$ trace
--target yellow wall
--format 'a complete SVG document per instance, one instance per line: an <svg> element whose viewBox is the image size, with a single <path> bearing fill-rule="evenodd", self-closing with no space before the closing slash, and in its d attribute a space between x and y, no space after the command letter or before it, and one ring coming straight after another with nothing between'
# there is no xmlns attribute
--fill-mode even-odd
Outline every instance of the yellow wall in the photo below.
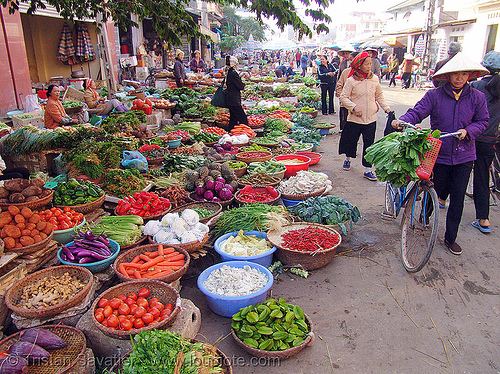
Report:
<svg viewBox="0 0 500 374"><path fill-rule="evenodd" d="M100 67L98 59L93 60L89 63L78 63L72 66L62 64L57 58L57 53L60 36L65 20L57 18L42 16L30 16L22 13L21 17L25 39L26 49L30 71L31 80L34 82L40 82L47 83L51 77L58 76L62 76L70 79L72 71L83 70L88 78L89 74L89 64L91 77L96 80ZM95 26L89 22L86 23L94 49L96 48L97 40ZM74 45L76 50L76 36L73 23L67 22L71 32L72 32Z"/></svg>

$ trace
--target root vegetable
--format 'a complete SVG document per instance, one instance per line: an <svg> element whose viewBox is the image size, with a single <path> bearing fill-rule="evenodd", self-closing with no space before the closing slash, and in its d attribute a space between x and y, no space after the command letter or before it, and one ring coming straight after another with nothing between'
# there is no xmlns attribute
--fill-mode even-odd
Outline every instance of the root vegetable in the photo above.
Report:
<svg viewBox="0 0 500 374"><path fill-rule="evenodd" d="M28 219L32 217L33 213L30 208L25 207L23 208L22 208L20 213L24 216L24 218Z"/></svg>
<svg viewBox="0 0 500 374"><path fill-rule="evenodd" d="M16 206L9 206L8 209L8 213L9 211L10 215L15 216L20 213L19 207L18 209Z"/></svg>

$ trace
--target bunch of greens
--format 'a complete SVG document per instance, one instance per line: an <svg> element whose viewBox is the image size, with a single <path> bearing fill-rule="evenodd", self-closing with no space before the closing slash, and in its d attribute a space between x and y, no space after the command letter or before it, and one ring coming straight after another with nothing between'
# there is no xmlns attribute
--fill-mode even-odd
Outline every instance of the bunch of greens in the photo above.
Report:
<svg viewBox="0 0 500 374"><path fill-rule="evenodd" d="M347 234L347 229L344 223L349 220L352 228L352 223L356 223L361 216L358 208L345 200L337 196L328 195L324 196L312 197L294 206L287 207L288 211L298 216L302 221L328 225L339 225L343 234Z"/></svg>
<svg viewBox="0 0 500 374"><path fill-rule="evenodd" d="M258 106L254 106L246 111L248 115L259 114L264 114L269 113L270 109L266 107Z"/></svg>
<svg viewBox="0 0 500 374"><path fill-rule="evenodd" d="M320 99L320 95L319 94L315 89L306 87L302 87L298 89L297 90L296 95L299 101L314 102L318 101Z"/></svg>
<svg viewBox="0 0 500 374"><path fill-rule="evenodd" d="M298 128L294 128L289 136L289 137L297 142L308 143L319 144L319 143L323 138L322 134L321 136L318 130L314 129Z"/></svg>
<svg viewBox="0 0 500 374"><path fill-rule="evenodd" d="M417 129L409 128L401 132L394 132L382 138L367 148L365 159L374 165L376 169L377 176L380 181L388 181L392 183L394 187L400 187L407 184L411 180L415 181L420 180L415 170L420 165L422 157L430 147L427 140L431 133L431 129ZM438 139L441 131L437 130L431 136Z"/></svg>
<svg viewBox="0 0 500 374"><path fill-rule="evenodd" d="M294 96L294 94L292 88L289 84L282 84L278 86L274 89L276 96L277 97L289 97Z"/></svg>
<svg viewBox="0 0 500 374"><path fill-rule="evenodd" d="M103 188L112 195L121 198L132 194L139 191L143 190L146 184L143 178L137 169L112 169L104 173L103 182Z"/></svg>
<svg viewBox="0 0 500 374"><path fill-rule="evenodd" d="M304 84L309 85L311 86L316 84L317 82L317 80L312 76L306 76L304 79Z"/></svg>
<svg viewBox="0 0 500 374"><path fill-rule="evenodd" d="M121 374L149 374L164 373L197 374L202 373L219 374L224 373L224 369L219 364L223 361L218 357L214 348L201 342L193 342L183 338L179 333L173 333L168 330L154 330L141 332L134 337L133 348L129 356L124 361ZM177 359L182 360L182 365L177 365ZM179 352L184 353L179 356Z"/></svg>
<svg viewBox="0 0 500 374"><path fill-rule="evenodd" d="M279 131L283 133L285 133L289 131L286 120L279 118L266 118L264 125L264 132L267 134L271 132L272 131Z"/></svg>
<svg viewBox="0 0 500 374"><path fill-rule="evenodd" d="M298 109L299 109L306 106L310 107L316 110L320 110L322 105L321 101L309 102L301 101L300 103L299 101Z"/></svg>
<svg viewBox="0 0 500 374"><path fill-rule="evenodd" d="M204 156L198 155L171 154L170 154L166 154L163 163L163 171L168 173L175 172L181 172L187 169L194 170L203 165L208 161Z"/></svg>
<svg viewBox="0 0 500 374"><path fill-rule="evenodd" d="M132 110L127 112L111 112L103 121L103 126L104 130L110 134L114 134L120 132L128 131L137 129L139 125L146 122L146 116L145 112L138 110Z"/></svg>
<svg viewBox="0 0 500 374"><path fill-rule="evenodd" d="M298 74L291 76L288 80L289 83L303 83L305 79L305 78Z"/></svg>
<svg viewBox="0 0 500 374"><path fill-rule="evenodd" d="M83 103L79 101L63 101L62 104L63 108L67 109L81 107L83 106Z"/></svg>
<svg viewBox="0 0 500 374"><path fill-rule="evenodd" d="M300 113L302 112L298 111L293 114L291 119L294 123L296 128L297 127L312 128L312 126L315 121L311 116L305 113Z"/></svg>

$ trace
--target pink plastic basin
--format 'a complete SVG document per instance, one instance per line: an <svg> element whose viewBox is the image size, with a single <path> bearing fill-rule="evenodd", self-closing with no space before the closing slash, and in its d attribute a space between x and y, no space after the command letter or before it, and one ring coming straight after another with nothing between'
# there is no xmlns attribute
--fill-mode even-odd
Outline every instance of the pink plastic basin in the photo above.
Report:
<svg viewBox="0 0 500 374"><path fill-rule="evenodd" d="M310 164L308 165L313 165L317 164L321 160L322 156L320 153L312 152L298 152L295 154L300 155L301 155L309 157L311 160Z"/></svg>
<svg viewBox="0 0 500 374"><path fill-rule="evenodd" d="M299 159L298 160L304 161L301 163L289 165L284 165L286 169L284 177L288 178L292 176L295 176L298 171L303 170L308 170L309 165L311 162L311 158L307 156L295 154L288 155L282 155L276 156L272 159L276 161Z"/></svg>

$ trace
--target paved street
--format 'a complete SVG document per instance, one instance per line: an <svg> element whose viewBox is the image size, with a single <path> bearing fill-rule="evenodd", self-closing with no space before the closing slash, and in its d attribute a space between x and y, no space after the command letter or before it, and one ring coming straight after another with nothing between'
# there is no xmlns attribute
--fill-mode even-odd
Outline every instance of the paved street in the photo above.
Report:
<svg viewBox="0 0 500 374"><path fill-rule="evenodd" d="M363 171L360 156L352 162L353 168L348 172L342 171L343 156L338 155L338 128L321 143L319 149L324 158L311 170L327 172L333 182L333 193L360 207L363 218L344 240L340 249L343 254L334 259L328 266L313 272L307 280L282 274L273 287L273 296L282 297L301 306L314 322L315 343L294 357L279 363L257 361L237 346L230 335L219 343L218 347L232 359L235 374L263 373L312 374L345 373L500 373L500 300L499 207L492 207L490 218L493 230L490 235L483 235L469 224L476 218L472 199L466 197L465 208L457 241L464 249L462 256L453 256L442 245L446 210L441 210L438 242L427 266L415 275L406 272L398 256L400 241L399 219L393 223L380 219L384 198L384 183L372 182L362 178ZM210 312L193 278L183 282L182 296L191 299L201 309L203 322L200 334L210 343L230 333L230 319L217 316ZM412 89L389 88L384 81L384 94L397 115L401 115L426 92ZM379 112L377 139L381 137L385 123L385 113ZM338 114L320 119L338 124Z"/></svg>

